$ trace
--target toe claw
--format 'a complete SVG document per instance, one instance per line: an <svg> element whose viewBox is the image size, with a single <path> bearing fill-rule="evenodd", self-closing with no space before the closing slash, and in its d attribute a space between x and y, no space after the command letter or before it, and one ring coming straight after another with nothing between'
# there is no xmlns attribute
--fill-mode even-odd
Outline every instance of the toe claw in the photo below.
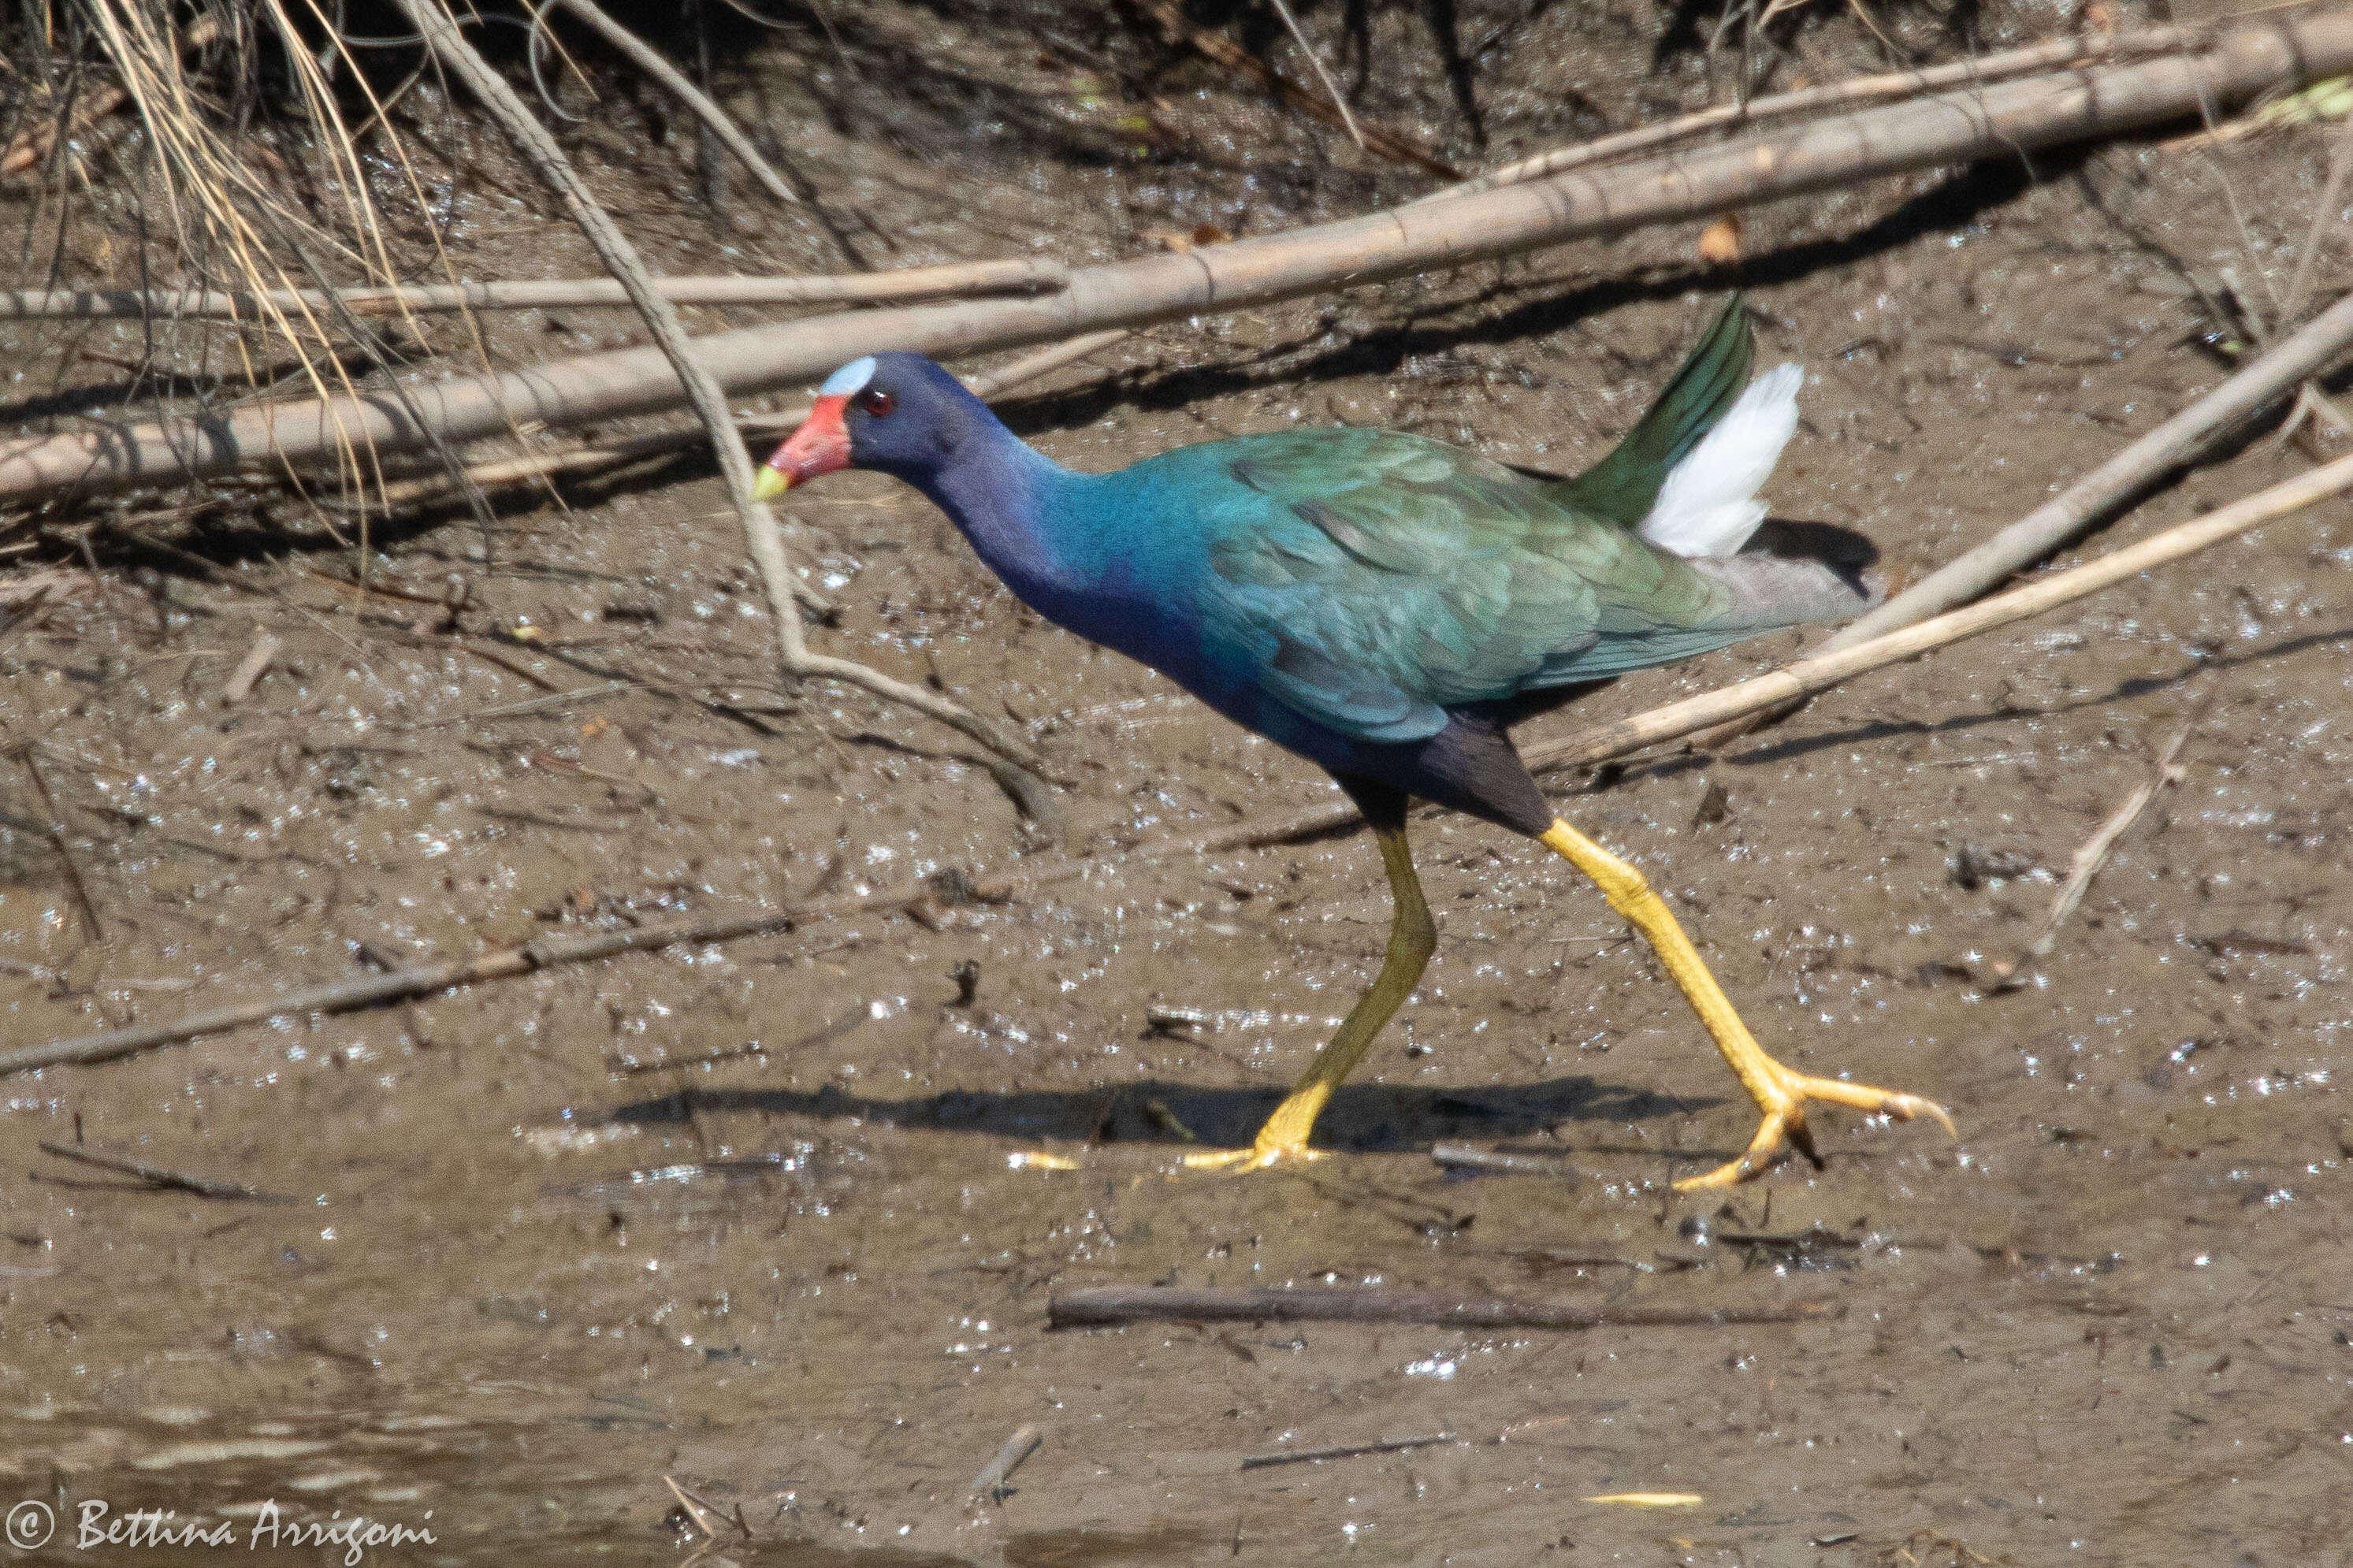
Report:
<svg viewBox="0 0 2353 1568"><path fill-rule="evenodd" d="M1732 1186L1762 1172L1785 1147L1794 1147L1821 1170L1824 1163L1815 1149L1803 1112L1808 1100L1840 1104L1904 1121L1925 1116L1936 1121L1952 1137L1958 1138L1956 1123L1942 1105L1920 1097L1831 1079L1811 1078L1782 1069L1784 1076L1774 1083L1757 1133L1741 1157L1701 1175L1675 1182L1675 1190L1689 1192Z"/></svg>

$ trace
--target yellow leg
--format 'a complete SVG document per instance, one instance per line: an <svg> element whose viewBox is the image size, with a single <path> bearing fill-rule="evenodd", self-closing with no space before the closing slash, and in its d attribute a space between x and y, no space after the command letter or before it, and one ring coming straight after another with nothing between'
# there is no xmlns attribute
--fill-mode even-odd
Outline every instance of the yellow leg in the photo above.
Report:
<svg viewBox="0 0 2353 1568"><path fill-rule="evenodd" d="M1795 1073L1762 1051L1664 903L1637 870L1556 818L1541 841L1596 882L1614 910L1632 922L1650 942L1738 1079L1762 1111L1762 1125L1743 1155L1710 1173L1677 1183L1679 1190L1728 1186L1758 1173L1788 1142L1813 1154L1803 1106L1810 1100L1842 1104L1905 1120L1927 1114L1957 1136L1952 1120L1943 1107L1919 1097Z"/></svg>
<svg viewBox="0 0 2353 1568"><path fill-rule="evenodd" d="M1204 1152L1187 1156L1184 1163L1196 1168L1263 1169L1283 1162L1317 1158L1306 1142L1321 1110L1419 982L1436 946L1436 934L1402 829L1380 828L1376 831L1393 894L1393 923L1382 969L1328 1043L1317 1054L1304 1076L1262 1125L1250 1149Z"/></svg>

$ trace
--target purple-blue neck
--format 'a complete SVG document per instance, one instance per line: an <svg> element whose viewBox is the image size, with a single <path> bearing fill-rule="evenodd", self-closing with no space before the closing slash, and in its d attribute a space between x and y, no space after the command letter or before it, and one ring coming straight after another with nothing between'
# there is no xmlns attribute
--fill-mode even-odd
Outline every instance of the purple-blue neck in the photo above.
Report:
<svg viewBox="0 0 2353 1568"><path fill-rule="evenodd" d="M1086 479L1058 465L1018 437L974 398L947 432L948 438L921 462L888 465L890 470L924 494L957 525L985 563L1026 601L1038 607L1085 587L1089 564L1079 553L1085 542L1057 529L1069 491Z"/></svg>

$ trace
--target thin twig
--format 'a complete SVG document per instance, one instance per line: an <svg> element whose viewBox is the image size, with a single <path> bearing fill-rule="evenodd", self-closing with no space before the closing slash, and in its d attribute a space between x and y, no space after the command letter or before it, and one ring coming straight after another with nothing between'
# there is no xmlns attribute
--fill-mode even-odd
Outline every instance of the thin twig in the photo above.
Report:
<svg viewBox="0 0 2353 1568"><path fill-rule="evenodd" d="M131 1175L157 1189L182 1191L210 1199L259 1202L274 1205L289 1205L299 1201L290 1196L265 1192L245 1184L195 1176L161 1167L140 1160L42 1139L37 1147L53 1156L113 1173Z"/></svg>
<svg viewBox="0 0 2353 1568"><path fill-rule="evenodd" d="M1325 89L1348 135L1359 149L1366 149L1366 136L1358 125L1343 92L1302 27L1285 0L1271 0L1274 7Z"/></svg>
<svg viewBox="0 0 2353 1568"><path fill-rule="evenodd" d="M1820 1320L1830 1310L1825 1303L1807 1302L1761 1310L1591 1309L1507 1299L1461 1296L1440 1290L1389 1288L1327 1289L1195 1288L1148 1286L1103 1286L1057 1290L1049 1299L1050 1329L1114 1326L1145 1321L1341 1321L1429 1324L1475 1329L1522 1327L1575 1331L1609 1328L1699 1327L1798 1322Z"/></svg>
<svg viewBox="0 0 2353 1568"><path fill-rule="evenodd" d="M1043 1444L1043 1434L1036 1425L1024 1424L1013 1432L975 1478L968 1489L969 1494L1000 1504L1011 1493L1006 1484L1014 1471Z"/></svg>
<svg viewBox="0 0 2353 1568"><path fill-rule="evenodd" d="M616 680L552 692L539 697L473 710L445 718L386 726L391 729L419 731L545 712L585 701L600 700L635 689L636 682Z"/></svg>
<svg viewBox="0 0 2353 1568"><path fill-rule="evenodd" d="M1987 965L1996 994L2020 989L2031 983L2040 963L2052 952L2060 929L2070 917L2122 837L2136 824L2162 790L2180 784L2187 773L2177 760L2188 739L2211 705L2211 697L2200 700L2160 752L2150 776L2138 784L2076 851L2068 875L2034 935L2010 959Z"/></svg>
<svg viewBox="0 0 2353 1568"><path fill-rule="evenodd" d="M1034 769L1043 765L1037 752L954 699L890 677L861 663L807 651L794 589L797 579L786 555L780 530L768 508L754 499L754 471L718 382L701 362L672 304L659 294L635 248L593 197L554 138L533 116L511 87L480 57L437 0L398 0L402 9L564 202L569 215L628 293L709 436L767 597L786 678L827 678L855 686L952 727L991 751Z"/></svg>
<svg viewBox="0 0 2353 1568"><path fill-rule="evenodd" d="M2337 221L2339 197L2348 174L2353 174L2353 116L2348 116L2337 135L2329 170L2306 237L2301 246L2281 313L2281 325L2292 323L2301 310L2308 293L2313 268L2324 232Z"/></svg>
<svg viewBox="0 0 2353 1568"><path fill-rule="evenodd" d="M26 742L15 749L31 781L44 809L43 827L63 868L88 939L102 942L106 937L105 928L79 863L74 855L50 791L34 756L33 743Z"/></svg>
<svg viewBox="0 0 2353 1568"><path fill-rule="evenodd" d="M742 1046L727 1047L688 1058L664 1058L648 1061L628 1060L608 1063L608 1070L624 1077L666 1070L684 1071L753 1058L765 1058L772 1053L756 1039ZM787 1055L811 1049L846 1037L873 1016L872 1004L861 1002L814 1030L776 1048L776 1055Z"/></svg>
<svg viewBox="0 0 2353 1568"><path fill-rule="evenodd" d="M731 912L614 931L545 935L531 942L464 959L419 965L301 988L162 1023L131 1026L0 1054L0 1077L62 1064L106 1061L280 1016L337 1013L628 952L654 951L673 945L714 944L786 931L810 921L899 909L937 898L932 887L920 885L868 894L809 899L768 910ZM1083 862L1069 861L1025 873L1023 887L1035 888L1075 877L1084 868ZM983 903L1009 896L1004 888L983 887L974 894Z"/></svg>
<svg viewBox="0 0 2353 1568"><path fill-rule="evenodd" d="M804 199L758 152L723 110L649 45L609 16L590 0L551 0L570 12L689 108L778 202L797 205Z"/></svg>
<svg viewBox="0 0 2353 1568"><path fill-rule="evenodd" d="M323 312L335 303L359 317L503 310L629 308L633 303L617 281L608 278L500 280L435 285L396 285L325 290L147 290L106 287L0 290L0 321L46 319L252 321L267 309L293 314L307 310ZM1041 259L1010 258L861 274L771 277L715 275L655 279L657 291L681 306L896 304L917 300L1051 294L1066 287L1067 272L1060 264Z"/></svg>
<svg viewBox="0 0 2353 1568"><path fill-rule="evenodd" d="M1456 1442L1457 1436L1450 1431L1428 1435L1309 1449L1279 1451L1244 1456L1240 1464L1241 1470L1338 1459L1403 1451Z"/></svg>

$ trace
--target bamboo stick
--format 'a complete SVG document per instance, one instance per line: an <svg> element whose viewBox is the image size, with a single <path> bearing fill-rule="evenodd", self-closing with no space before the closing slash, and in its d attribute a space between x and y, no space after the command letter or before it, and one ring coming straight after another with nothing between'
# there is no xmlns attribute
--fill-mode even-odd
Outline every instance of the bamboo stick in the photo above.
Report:
<svg viewBox="0 0 2353 1568"><path fill-rule="evenodd" d="M1024 346L1108 328L1208 314L1694 217L1933 165L1999 156L2138 129L2211 108L2224 111L2267 89L2353 70L2353 7L2309 16L2274 16L2218 34L2206 54L2058 72L1878 108L1609 170L1565 174L1468 196L1198 249L1071 270L1067 289L1050 296L855 312L712 335L697 342L697 357L732 395L744 395L807 382L864 353L900 348L942 356ZM332 458L344 429L389 452L424 445L427 432L378 394L0 444L0 502L173 481L262 462L301 464ZM479 439L521 425L562 427L676 405L682 392L661 351L640 347L412 389L443 440Z"/></svg>
<svg viewBox="0 0 2353 1568"><path fill-rule="evenodd" d="M708 434L698 428L655 433L554 451L488 460L466 468L463 479L481 489L604 470L709 444ZM1018 385L1108 348L1132 335L1127 329L1115 329L1047 348L997 370L970 379L966 384L986 402ZM390 507L454 497L459 489L448 476L434 474L385 483L380 493L366 498ZM748 416L736 420L737 433L747 442L781 440L807 417L811 405L804 403L776 413Z"/></svg>

